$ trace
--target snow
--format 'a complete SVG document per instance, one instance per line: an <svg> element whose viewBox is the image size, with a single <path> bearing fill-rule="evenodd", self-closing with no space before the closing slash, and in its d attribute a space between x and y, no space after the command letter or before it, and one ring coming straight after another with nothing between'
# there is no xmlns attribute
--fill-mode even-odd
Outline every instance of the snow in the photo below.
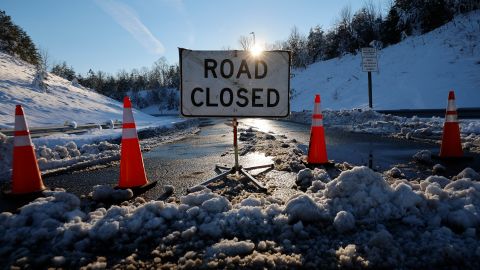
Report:
<svg viewBox="0 0 480 270"><path fill-rule="evenodd" d="M289 223L293 223L298 221L307 222L317 222L327 218L327 214L325 209L323 209L312 200L312 198L306 195L301 195L290 199L285 208L285 214L287 215Z"/></svg>
<svg viewBox="0 0 480 270"><path fill-rule="evenodd" d="M17 213L0 212L0 264L13 267L114 268L284 268L423 268L456 267L478 269L479 249L477 231L480 225L480 186L478 173L469 167L452 178L434 175L407 181L399 168L393 168L382 175L366 167L354 167L348 164L335 164L336 174L331 170L306 168L301 161L304 153L295 146L289 146L282 138L246 130L240 134L245 153L254 148L274 156L276 170L268 173L283 191L295 182L302 188L288 191L289 197L279 197L273 185L266 194L250 192L241 182L234 188L239 194L224 192L219 194L204 186L198 186L189 194L160 201L147 201L141 197L133 198L130 190L115 190L107 186L95 186L90 196L80 198L62 190L44 192L44 196L22 207ZM439 67L441 56L451 56L454 49L461 56L448 65L447 73L455 69L463 72L441 74L463 87L458 97L463 97L460 107L478 101L471 95L478 82L471 82L477 66L468 66L479 50L469 43L477 40L476 35L462 44L454 38L471 33L472 23L461 18L456 22L422 37L433 48L429 53L419 37L408 38L405 42L382 51L380 62L389 63L395 59L399 64L390 71L381 69L375 90L385 86L395 103L389 103L381 91L376 92L379 106L395 105L438 107L432 89L444 89L438 70L423 66L434 57L433 66ZM317 74L330 74L331 78L319 83L329 91L339 91L334 103L328 93L323 100L334 108L364 106L356 88L365 82L360 77L358 56L345 56L344 58L316 64L296 74L293 85L297 90L293 108L303 109L311 105L314 87L323 78ZM87 135L64 135L34 140L41 170L118 158L118 145L105 141L119 136L120 130L97 130ZM355 132L365 132L409 138L437 138L444 119L405 118L379 114L370 110L345 110L324 112L326 126L340 126ZM8 78L0 83L2 97L8 95L9 87L17 88L20 94L28 90L30 109L39 109L35 102L42 99L41 93L29 90L31 77L9 81L13 73L1 69L0 75ZM462 137L473 147L480 146L478 121L462 121ZM91 97L95 94L85 89L78 89L67 83L59 91L51 85L65 83L50 75L49 94L66 91ZM115 118L112 111L102 113L102 104L91 103L100 112L92 117L104 122ZM11 152L11 138L0 135L0 153ZM307 123L311 120L311 112L294 113L290 119ZM12 60L19 74L31 74L27 64ZM418 152L416 160L431 163L431 152ZM0 174L8 169L8 155L0 155ZM402 82L401 86L381 77L394 74ZM140 121L149 127L159 124L140 116ZM108 207L101 201L128 200ZM418 67L424 72L420 74L403 71L408 66L411 70ZM412 50L413 59L404 56L405 47ZM0 55L0 64L9 63L8 56ZM478 12L470 15L474 23L480 16ZM42 123L42 118L34 116L32 123ZM81 121L81 111L78 118L58 121ZM3 102L0 106L0 118L4 113ZM167 186L164 191L169 192L173 187ZM419 80L421 75L429 85ZM56 110L49 107L47 114ZM471 50L458 50L470 46ZM426 92L418 92L419 86Z"/></svg>
<svg viewBox="0 0 480 270"><path fill-rule="evenodd" d="M378 51L379 73L372 73L373 89L373 104L375 109L410 109L445 108L449 90L455 90L457 107L478 107L480 103L480 94L478 96L480 67L478 63L480 56L480 33L479 29L480 11L474 11L467 14L458 16L451 22L424 35L410 37L397 44ZM322 99L322 108L339 110L340 109L368 108L367 73L362 71L360 52L356 55L346 55L342 57L315 63L304 69L292 71L295 75L291 80L293 95L291 107L292 111L312 110L314 95L319 93ZM478 124L471 128L478 133Z"/></svg>
<svg viewBox="0 0 480 270"><path fill-rule="evenodd" d="M211 255L215 254L224 254L228 256L243 255L248 254L252 252L255 246L251 241L237 241L239 240L235 238L232 240L223 240L213 245L211 248L207 249L207 255L213 256Z"/></svg>
<svg viewBox="0 0 480 270"><path fill-rule="evenodd" d="M467 167L458 174L455 178L456 179L468 178L475 181L479 181L480 179L480 174L476 172L476 171L471 168Z"/></svg>
<svg viewBox="0 0 480 270"><path fill-rule="evenodd" d="M119 102L82 87L77 87L73 85L68 81L53 74L48 74L47 85L47 92L38 92L31 84L35 71L35 67L6 54L0 52L0 64L2 67L0 70L0 98L2 102L0 105L0 123L2 128L13 128L14 120L14 111L15 105L20 104L24 109L27 121L30 128L40 126L63 126L64 122L80 124L93 123L102 124L113 119L122 121L123 105ZM135 119L138 127L156 125L158 119L149 115L142 113L138 110L134 110Z"/></svg>
<svg viewBox="0 0 480 270"><path fill-rule="evenodd" d="M93 187L93 192L90 194L93 200L98 201L124 201L132 198L133 197L133 193L131 189L124 189L126 190L119 189L115 189L110 186L98 185L97 185Z"/></svg>
<svg viewBox="0 0 480 270"><path fill-rule="evenodd" d="M365 167L356 167L341 172L339 176L324 184L317 192L300 193L284 202L264 194L246 193L231 201L207 188L167 201L146 201L140 198L106 208L100 203L82 201L74 195L59 190L45 193L46 197L40 198L21 208L18 213L0 213L0 261L3 265L38 264L72 268L104 262L102 249L114 250L117 254L132 254L119 263L136 264L139 259L135 252L139 244L156 258L153 262L165 264L194 265L198 268L215 265L224 269L236 264L247 268L262 267L297 267L301 265L326 266L394 266L401 262L407 267L425 267L433 263L443 262L446 266L466 262L466 268L475 268L478 245L476 231L480 223L480 184L469 178L454 180L439 176L431 176L417 183L383 176ZM112 191L100 186L95 188L93 193L110 195ZM450 257L445 262L445 253Z"/></svg>
<svg viewBox="0 0 480 270"><path fill-rule="evenodd" d="M354 216L350 213L346 211L339 211L336 215L333 222L333 225L337 231L341 233L346 232L355 228L355 220Z"/></svg>
<svg viewBox="0 0 480 270"><path fill-rule="evenodd" d="M119 102L77 85L52 74L48 74L47 91L39 91L32 86L31 82L36 71L33 66L6 54L0 52L0 100L0 128L13 128L14 122L14 109L16 104L21 104L25 112L27 123L31 130L36 127L55 126L69 126L75 128L79 125L89 123L97 123L101 128L90 130L83 134L68 134L60 133L32 139L35 146L40 169L43 173L53 170L65 170L90 166L113 161L119 159L119 145L110 142L121 138L122 129L102 129L100 124L106 123L113 127L113 123L122 119L123 105ZM151 116L134 109L134 114L137 130L140 134L143 130L157 130L164 133L169 130L176 131L189 128L196 123L174 116L167 116L159 118ZM12 149L13 139L0 134L0 181L6 181L10 179L12 156ZM150 143L155 146L155 141Z"/></svg>
<svg viewBox="0 0 480 270"><path fill-rule="evenodd" d="M431 151L427 150L420 150L413 156L414 160L419 161L417 162L428 164L432 163L432 155Z"/></svg>

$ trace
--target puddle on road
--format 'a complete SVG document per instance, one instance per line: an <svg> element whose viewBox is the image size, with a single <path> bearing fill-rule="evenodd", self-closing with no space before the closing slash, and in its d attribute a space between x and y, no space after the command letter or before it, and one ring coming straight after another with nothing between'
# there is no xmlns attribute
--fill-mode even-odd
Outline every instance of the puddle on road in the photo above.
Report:
<svg viewBox="0 0 480 270"><path fill-rule="evenodd" d="M436 160L430 165L419 165L413 162L413 157L419 150L428 150L437 155L441 146L437 144L391 138L379 135L357 133L353 133L338 129L332 128L326 128L325 130L328 158L337 162L347 162L353 165L361 165L368 166L374 170L381 171L387 170L397 165L402 168L407 176L414 177L416 171L423 170L421 171L430 170L434 163L440 163L448 168L447 176L457 175L464 167L470 167L476 170L480 170L480 155L473 155L474 159L469 161L451 162ZM290 139L294 138L299 142L299 146L306 155L308 152L308 145L310 138L310 126L308 125L283 121L277 121L266 119L241 119L240 123L247 127L252 127L260 131L271 133L278 135L285 135Z"/></svg>
<svg viewBox="0 0 480 270"><path fill-rule="evenodd" d="M266 157L264 153L254 152L253 153L249 153L244 156L240 156L239 159L239 164L240 162L243 167L250 167L255 166L272 164L273 163L272 158L267 156Z"/></svg>

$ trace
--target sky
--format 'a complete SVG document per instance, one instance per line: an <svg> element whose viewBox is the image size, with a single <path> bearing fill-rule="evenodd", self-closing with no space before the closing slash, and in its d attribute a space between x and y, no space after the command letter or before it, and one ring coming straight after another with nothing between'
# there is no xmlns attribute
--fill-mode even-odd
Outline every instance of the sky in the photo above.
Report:
<svg viewBox="0 0 480 270"><path fill-rule="evenodd" d="M239 36L255 36L257 44L272 44L278 41L286 40L293 26L297 26L301 33L307 35L310 28L319 25L326 29L331 28L343 7L350 6L353 11L359 10L366 0L245 0L241 1L219 0L88 0L79 1L53 0L0 0L0 9L12 17L13 22L23 28L30 36L38 47L48 52L50 63L57 63L65 61L74 68L77 73L85 74L89 69L100 70L113 74L122 69L129 71L134 68L149 67L161 57L165 57L169 64L178 63L178 48L203 50L240 49ZM368 0L380 6L383 12L387 9L389 0Z"/></svg>

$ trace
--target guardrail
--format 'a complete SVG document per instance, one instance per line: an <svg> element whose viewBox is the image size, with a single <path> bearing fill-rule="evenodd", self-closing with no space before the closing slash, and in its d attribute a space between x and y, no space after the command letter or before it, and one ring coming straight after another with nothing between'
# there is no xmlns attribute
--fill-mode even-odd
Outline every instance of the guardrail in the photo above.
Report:
<svg viewBox="0 0 480 270"><path fill-rule="evenodd" d="M415 115L419 117L431 117L433 116L444 117L447 109L402 109L400 110L376 110L377 112L385 114L390 114L394 115L407 117L411 117ZM458 108L457 110L459 119L480 119L480 108Z"/></svg>
<svg viewBox="0 0 480 270"><path fill-rule="evenodd" d="M34 138L42 137L56 133L75 134L81 134L86 132L89 130L94 129L99 127L99 125L103 128L108 129L112 127L108 124L82 124L84 125L79 125L75 128L70 126L60 126L38 127L33 127L29 129L31 137ZM13 136L15 131L12 129L0 129L0 133L2 133L8 136ZM116 129L122 127L122 122L114 122L114 128Z"/></svg>

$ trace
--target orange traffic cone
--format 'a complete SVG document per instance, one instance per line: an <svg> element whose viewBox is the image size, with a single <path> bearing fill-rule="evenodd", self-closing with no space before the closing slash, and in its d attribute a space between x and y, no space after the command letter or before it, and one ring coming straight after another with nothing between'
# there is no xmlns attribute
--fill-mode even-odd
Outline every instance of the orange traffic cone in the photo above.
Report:
<svg viewBox="0 0 480 270"><path fill-rule="evenodd" d="M135 124L133 116L131 102L129 98L125 96L124 100L123 119L123 125L121 147L120 176L118 188L132 188L143 187L149 184L146 175L143 160L141 152Z"/></svg>
<svg viewBox="0 0 480 270"><path fill-rule="evenodd" d="M40 170L39 169L33 145L31 140L29 131L21 105L17 105L15 109L15 125L14 140L13 161L12 184L11 194L15 195L36 193L46 189L43 183Z"/></svg>
<svg viewBox="0 0 480 270"><path fill-rule="evenodd" d="M457 112L455 102L455 95L453 90L449 92L448 102L443 130L442 142L441 144L440 157L462 157L463 155L460 134L460 130L457 117Z"/></svg>
<svg viewBox="0 0 480 270"><path fill-rule="evenodd" d="M311 164L323 164L328 163L326 148L324 127L323 126L323 116L321 112L320 103L320 95L316 95L315 100L314 111L312 117L311 135L310 140L308 153L308 157L307 161Z"/></svg>

